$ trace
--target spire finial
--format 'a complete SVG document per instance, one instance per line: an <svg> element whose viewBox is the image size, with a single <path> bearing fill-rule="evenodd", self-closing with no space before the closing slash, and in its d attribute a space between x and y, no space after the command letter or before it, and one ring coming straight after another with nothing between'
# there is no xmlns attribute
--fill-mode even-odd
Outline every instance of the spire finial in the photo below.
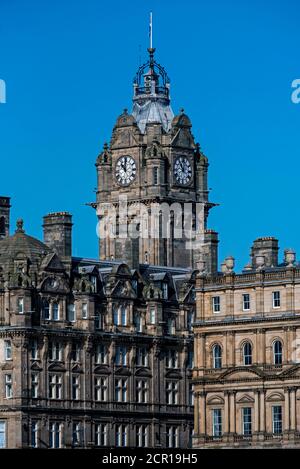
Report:
<svg viewBox="0 0 300 469"><path fill-rule="evenodd" d="M18 219L16 223L16 233L24 233L23 225L24 225L23 219Z"/></svg>

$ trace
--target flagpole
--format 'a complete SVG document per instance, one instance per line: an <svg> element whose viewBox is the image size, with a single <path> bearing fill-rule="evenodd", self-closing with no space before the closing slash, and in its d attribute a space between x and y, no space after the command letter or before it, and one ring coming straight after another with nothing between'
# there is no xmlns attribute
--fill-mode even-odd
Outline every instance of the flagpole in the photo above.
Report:
<svg viewBox="0 0 300 469"><path fill-rule="evenodd" d="M153 25L152 16L152 12L150 12L150 49L154 48L153 47L153 36L152 31Z"/></svg>

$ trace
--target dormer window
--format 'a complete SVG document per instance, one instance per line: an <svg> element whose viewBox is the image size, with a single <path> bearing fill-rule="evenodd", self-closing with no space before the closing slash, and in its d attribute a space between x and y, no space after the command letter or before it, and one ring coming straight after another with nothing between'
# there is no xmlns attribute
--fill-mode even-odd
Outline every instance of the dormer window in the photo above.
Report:
<svg viewBox="0 0 300 469"><path fill-rule="evenodd" d="M59 319L59 304L56 302L55 301L52 305L52 316L54 321L59 321L60 317Z"/></svg>
<svg viewBox="0 0 300 469"><path fill-rule="evenodd" d="M48 300L44 300L43 303L43 318L46 320L50 320L50 304Z"/></svg>
<svg viewBox="0 0 300 469"><path fill-rule="evenodd" d="M75 305L74 303L70 303L68 306L68 321L73 322L75 322L76 317L75 312Z"/></svg>
<svg viewBox="0 0 300 469"><path fill-rule="evenodd" d="M142 331L142 319L140 314L138 313L137 312L134 316L134 324L136 332L141 333Z"/></svg>
<svg viewBox="0 0 300 469"><path fill-rule="evenodd" d="M136 294L137 294L138 285L138 281L135 279L133 279L132 282L132 287Z"/></svg>
<svg viewBox="0 0 300 469"><path fill-rule="evenodd" d="M163 299L166 299L167 301L168 297L168 283L164 282L162 284Z"/></svg>
<svg viewBox="0 0 300 469"><path fill-rule="evenodd" d="M169 335L175 335L175 319L172 318L168 318L167 326L167 330Z"/></svg>
<svg viewBox="0 0 300 469"><path fill-rule="evenodd" d="M90 278L91 281L94 287L94 291L96 294L97 290L97 277L94 275L93 274Z"/></svg>

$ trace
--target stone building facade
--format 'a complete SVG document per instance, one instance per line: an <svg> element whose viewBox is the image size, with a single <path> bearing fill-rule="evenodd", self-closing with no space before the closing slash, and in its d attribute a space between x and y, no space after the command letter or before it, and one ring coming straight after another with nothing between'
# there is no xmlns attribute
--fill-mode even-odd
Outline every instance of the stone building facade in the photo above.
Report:
<svg viewBox="0 0 300 469"><path fill-rule="evenodd" d="M233 272L234 258L227 258L222 266L222 272L207 277L203 272L198 275L196 288L197 304L194 328L195 340L195 367L194 371L195 405L195 426L194 447L222 448L235 447L294 447L300 445L300 390L299 386L300 360L299 350L300 340L300 266L295 260L295 253L289 249L285 250L284 261L278 264L278 241L273 238L260 238L255 241L251 250L251 262L240 275Z"/></svg>
<svg viewBox="0 0 300 469"><path fill-rule="evenodd" d="M206 229L208 212L213 205L208 200L207 177L208 161L193 138L190 119L183 111L174 117L169 98L169 80L163 68L154 59L154 49L149 49L149 61L139 69L134 85L133 109L131 115L125 110L117 120L110 144L106 144L96 162L98 182L97 201L91 205L96 209L101 228L105 220L120 203L120 195L127 197L127 209L143 204L147 211L151 204L178 204L182 209L185 202L191 207L191 226L199 232L193 237L200 247L192 250L186 248L185 240L175 236L175 210L169 210L169 221L162 220L160 212L152 221L159 233L167 224L170 228L168 237L100 237L100 260L72 257L72 216L65 212L47 214L43 219L44 237L42 242L25 234L23 220L18 220L15 234L9 236L10 198L0 196L0 336L0 447L13 448L37 447L41 448L102 447L188 447L192 445L193 422L193 340L192 327L195 311L196 262L203 254L208 269L215 270L217 263L217 233ZM118 214L114 234L119 234L122 227ZM138 221L133 214L128 221ZM197 215L197 202L201 209Z"/></svg>

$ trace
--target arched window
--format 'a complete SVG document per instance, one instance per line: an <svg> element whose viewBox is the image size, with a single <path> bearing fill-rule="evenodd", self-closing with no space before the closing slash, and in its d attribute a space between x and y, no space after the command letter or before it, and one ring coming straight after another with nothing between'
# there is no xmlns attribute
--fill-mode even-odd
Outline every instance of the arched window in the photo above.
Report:
<svg viewBox="0 0 300 469"><path fill-rule="evenodd" d="M243 347L243 357L244 365L252 365L252 345L248 342L246 342Z"/></svg>
<svg viewBox="0 0 300 469"><path fill-rule="evenodd" d="M47 320L50 320L50 305L48 301L46 300L44 300L43 303L43 318Z"/></svg>
<svg viewBox="0 0 300 469"><path fill-rule="evenodd" d="M281 365L282 363L282 345L281 341L278 340L274 342L273 347L273 361L275 365Z"/></svg>
<svg viewBox="0 0 300 469"><path fill-rule="evenodd" d="M222 368L222 350L220 345L219 344L215 344L213 348L213 367L214 369L218 369Z"/></svg>
<svg viewBox="0 0 300 469"><path fill-rule="evenodd" d="M56 302L55 301L52 305L52 316L54 321L58 321L59 319L59 304Z"/></svg>
<svg viewBox="0 0 300 469"><path fill-rule="evenodd" d="M0 217L0 236L5 236L5 217Z"/></svg>

